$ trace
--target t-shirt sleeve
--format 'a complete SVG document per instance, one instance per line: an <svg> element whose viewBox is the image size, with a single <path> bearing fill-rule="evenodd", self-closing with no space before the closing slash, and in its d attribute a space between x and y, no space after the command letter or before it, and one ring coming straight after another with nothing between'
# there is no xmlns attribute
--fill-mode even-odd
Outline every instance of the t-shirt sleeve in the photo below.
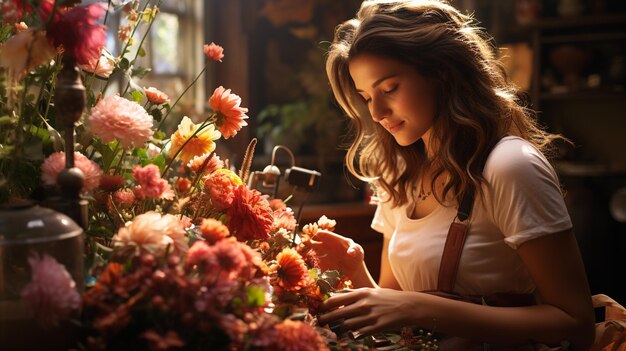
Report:
<svg viewBox="0 0 626 351"><path fill-rule="evenodd" d="M371 228L383 234L384 238L390 238L395 230L395 223L390 202L379 201L371 224Z"/></svg>
<svg viewBox="0 0 626 351"><path fill-rule="evenodd" d="M541 153L529 143L520 139L515 139L502 142L494 149L485 166L484 175L489 185L490 209L495 223L504 235L506 243L511 247L516 249L525 242L542 236L559 232L571 228L572 224L561 192L556 173L551 165Z"/></svg>

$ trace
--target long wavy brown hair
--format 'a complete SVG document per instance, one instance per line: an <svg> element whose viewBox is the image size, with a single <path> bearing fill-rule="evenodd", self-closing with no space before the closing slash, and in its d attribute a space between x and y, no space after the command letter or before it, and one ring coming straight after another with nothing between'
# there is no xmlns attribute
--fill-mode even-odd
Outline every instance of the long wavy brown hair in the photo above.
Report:
<svg viewBox="0 0 626 351"><path fill-rule="evenodd" d="M394 206L407 204L416 191L414 186L427 167L433 170L432 188L438 177L447 171L448 177L442 194L434 194L440 203L450 195L458 202L467 189L481 190L483 165L491 149L504 135L515 135L527 140L544 153L548 152L551 141L561 137L546 132L538 125L534 112L522 105L516 95L516 89L507 79L501 64L498 60L490 37L474 24L474 20L441 0L365 0L356 17L339 25L328 54L326 69L336 99L352 122L354 137L346 155L346 163L350 172L362 180L374 183L388 194ZM350 59L364 53L394 59L410 65L435 84L437 97L437 114L434 119L431 141L437 145L434 157L427 157L425 144L421 139L409 146L399 146L388 132L372 119L366 105L357 92L349 71Z"/></svg>

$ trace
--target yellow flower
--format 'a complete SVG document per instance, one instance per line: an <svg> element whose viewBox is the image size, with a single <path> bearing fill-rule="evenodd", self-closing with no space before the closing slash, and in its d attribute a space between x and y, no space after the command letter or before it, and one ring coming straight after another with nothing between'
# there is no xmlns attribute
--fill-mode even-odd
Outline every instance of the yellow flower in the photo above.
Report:
<svg viewBox="0 0 626 351"><path fill-rule="evenodd" d="M243 182L239 176L235 173L227 169L223 168L222 168L213 172L212 174L218 174L220 173L225 175L230 179L234 186L244 185L243 184Z"/></svg>
<svg viewBox="0 0 626 351"><path fill-rule="evenodd" d="M180 123L176 132L172 135L170 148L168 154L169 157L174 157L178 151L182 148L178 156L184 163L188 163L193 157L205 154L214 151L216 146L214 141L221 137L221 133L215 129L214 124L209 124L203 127L203 129L194 135L201 125L194 124L186 115ZM189 139L186 145L183 144Z"/></svg>

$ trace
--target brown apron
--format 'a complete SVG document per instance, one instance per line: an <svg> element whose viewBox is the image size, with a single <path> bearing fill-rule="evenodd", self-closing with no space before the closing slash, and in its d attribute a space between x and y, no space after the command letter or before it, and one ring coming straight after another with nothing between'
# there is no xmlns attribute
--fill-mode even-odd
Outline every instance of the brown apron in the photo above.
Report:
<svg viewBox="0 0 626 351"><path fill-rule="evenodd" d="M489 295L468 295L456 293L454 290L460 259L469 229L469 222L474 200L473 191L469 191L463 196L455 218L449 229L442 256L438 277L437 289L423 291L427 293L452 299L484 305L503 307L517 307L535 305L536 300L533 294L498 293ZM477 341L463 338L446 336L439 336L439 351L454 350L489 350L493 351L508 350L540 350L544 351L553 350L568 350L568 342L563 342L561 346L553 347L532 343L511 347L503 347L487 344Z"/></svg>

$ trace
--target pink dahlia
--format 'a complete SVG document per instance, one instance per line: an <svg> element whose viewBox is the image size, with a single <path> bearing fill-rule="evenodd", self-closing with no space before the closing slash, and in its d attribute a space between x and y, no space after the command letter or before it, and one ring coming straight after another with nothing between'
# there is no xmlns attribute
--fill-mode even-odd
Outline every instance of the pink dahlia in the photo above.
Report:
<svg viewBox="0 0 626 351"><path fill-rule="evenodd" d="M167 230L171 223L169 219L163 217L158 212L150 211L135 217L132 222L127 223L124 227L120 228L117 234L112 238L116 246L135 246L140 250L146 251L153 254L162 253L167 246L174 243L173 239L169 236Z"/></svg>
<svg viewBox="0 0 626 351"><path fill-rule="evenodd" d="M212 248L218 264L220 272L228 277L229 280L236 279L240 276L239 273L245 269L249 263L247 262L246 257L242 251L241 246L246 244L238 242L235 238L231 238L231 240L219 240Z"/></svg>
<svg viewBox="0 0 626 351"><path fill-rule="evenodd" d="M51 23L47 30L46 34L54 46L63 48L65 52L69 54L76 59L77 64L85 65L100 58L102 48L106 45L106 26L97 23L105 12L106 10L103 4L96 3L85 6L77 6L70 8L60 6L56 11ZM54 0L44 0L40 6L40 14L43 21L47 23L52 12L54 4Z"/></svg>
<svg viewBox="0 0 626 351"><path fill-rule="evenodd" d="M164 93L161 91L153 87L148 87L150 88L144 88L144 91L147 99L152 103L157 104L161 104L168 103L170 100L169 96Z"/></svg>
<svg viewBox="0 0 626 351"><path fill-rule="evenodd" d="M153 117L147 113L143 107L136 103L116 95L109 96L101 100L92 108L89 120L93 133L105 143L112 141L117 140L125 147L135 146L140 148L153 134Z"/></svg>
<svg viewBox="0 0 626 351"><path fill-rule="evenodd" d="M318 226L320 230L333 231L334 231L336 225L336 221L331 219L330 219L324 215L322 215L317 222Z"/></svg>
<svg viewBox="0 0 626 351"><path fill-rule="evenodd" d="M231 233L237 237L240 241L263 239L268 239L273 222L272 211L266 197L255 189L248 189L245 185L241 185L234 190L234 195L232 204L227 210L228 220L227 225Z"/></svg>
<svg viewBox="0 0 626 351"><path fill-rule="evenodd" d="M21 297L38 322L45 326L53 326L70 315L72 311L78 309L81 304L80 294L76 291L76 284L68 272L63 265L59 263L51 256L45 254L41 257L38 255L29 257L28 260L31 270L31 281L25 286L21 292Z"/></svg>
<svg viewBox="0 0 626 351"><path fill-rule="evenodd" d="M84 177L84 183L81 192L86 193L91 191L99 186L103 173L98 165L79 152L75 151L74 155L75 167L79 168L83 173ZM61 151L52 154L47 158L44 161L41 166L42 174L42 180L45 184L53 186L57 185L57 178L59 174L65 167L65 153Z"/></svg>
<svg viewBox="0 0 626 351"><path fill-rule="evenodd" d="M195 266L199 266L205 269L209 269L217 266L217 264L215 255L212 247L205 242L200 240L195 242L187 252L185 256L185 267L190 268Z"/></svg>
<svg viewBox="0 0 626 351"><path fill-rule="evenodd" d="M212 60L222 62L222 58L224 57L223 51L224 51L223 47L220 46L212 42L211 44L206 44L203 46L203 50L206 56Z"/></svg>
<svg viewBox="0 0 626 351"><path fill-rule="evenodd" d="M205 173L210 174L219 169L224 168L224 162L218 156L213 153L206 153L200 156L196 156L187 163L187 167L192 171L198 173ZM208 156L211 158L207 161Z"/></svg>
<svg viewBox="0 0 626 351"><path fill-rule="evenodd" d="M189 241L186 235L185 226L185 221L181 220L180 215L165 214L162 218L164 225L164 230L166 235L172 239L174 245L175 253L183 253L187 251L189 247Z"/></svg>
<svg viewBox="0 0 626 351"><path fill-rule="evenodd" d="M108 78L113 71L115 66L111 59L106 56L103 53L100 57L87 63L83 65L79 65L80 68L87 72L92 73L99 77Z"/></svg>
<svg viewBox="0 0 626 351"><path fill-rule="evenodd" d="M113 200L115 204L118 208L129 208L135 203L136 197L133 191L129 189L121 189L114 192L112 196Z"/></svg>
<svg viewBox="0 0 626 351"><path fill-rule="evenodd" d="M142 334L142 337L146 339L148 342L150 350L168 350L174 348L181 348L185 346L185 342L181 339L177 332L171 330L166 332L164 335L157 333L155 330L151 329Z"/></svg>
<svg viewBox="0 0 626 351"><path fill-rule="evenodd" d="M23 78L32 69L49 62L54 57L55 53L54 47L51 46L47 40L44 32L31 29L26 29L9 38L0 49L0 65L8 69L8 73L9 81L14 82Z"/></svg>
<svg viewBox="0 0 626 351"><path fill-rule="evenodd" d="M288 207L284 209L275 210L273 213L273 219L272 232L282 228L288 231L294 231L297 223L292 209Z"/></svg>
<svg viewBox="0 0 626 351"><path fill-rule="evenodd" d="M125 180L123 176L119 175L108 175L106 174L101 177L100 182L100 188L105 191L110 192L112 192L119 189L123 187L125 183Z"/></svg>
<svg viewBox="0 0 626 351"><path fill-rule="evenodd" d="M329 350L325 342L317 331L311 326L303 322L286 319L275 326L276 332L276 338L273 347L270 347L271 350L292 351L320 351Z"/></svg>
<svg viewBox="0 0 626 351"><path fill-rule="evenodd" d="M172 200L174 196L174 193L170 185L166 180L161 178L160 170L155 164L149 164L143 167L139 166L135 166L132 171L137 185L135 189L135 195L141 199L147 198Z"/></svg>
<svg viewBox="0 0 626 351"><path fill-rule="evenodd" d="M237 94L231 94L231 89L226 89L222 86L218 86L210 98L209 103L212 109L218 113L218 119L216 123L218 129L224 137L226 139L227 139L237 134L237 133L242 127L247 125L246 119L249 117L245 114L249 111L247 108L240 107L241 99Z"/></svg>

